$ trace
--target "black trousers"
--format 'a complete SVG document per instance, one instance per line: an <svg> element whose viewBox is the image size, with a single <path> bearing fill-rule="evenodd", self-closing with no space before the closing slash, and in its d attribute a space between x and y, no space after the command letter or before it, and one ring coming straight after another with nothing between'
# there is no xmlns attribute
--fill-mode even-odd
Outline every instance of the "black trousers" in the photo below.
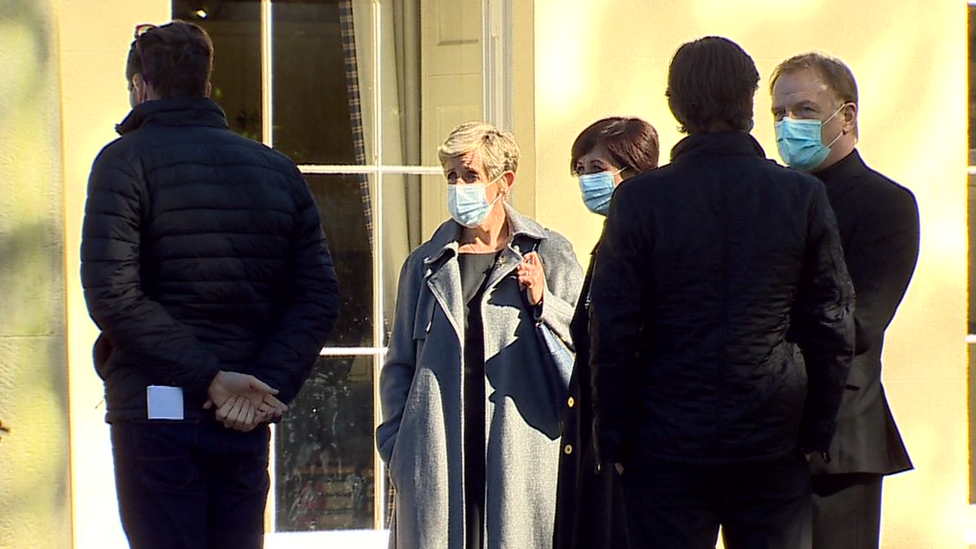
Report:
<svg viewBox="0 0 976 549"><path fill-rule="evenodd" d="M882 486L883 476L879 474L838 474L836 475L816 475L812 476L813 502L813 548L818 549L878 549L880 534Z"/></svg>
<svg viewBox="0 0 976 549"><path fill-rule="evenodd" d="M269 429L264 425L247 434L229 430L212 420L195 421L140 421L115 423L111 427L117 491L123 528L133 549L247 549L263 547L264 513L268 490Z"/></svg>
<svg viewBox="0 0 976 549"><path fill-rule="evenodd" d="M810 480L808 465L804 457L798 453L773 461L719 465L700 465L652 460L630 465L621 477L627 508L628 529L632 548L663 549L714 549L721 525L726 549L809 549L811 524Z"/></svg>

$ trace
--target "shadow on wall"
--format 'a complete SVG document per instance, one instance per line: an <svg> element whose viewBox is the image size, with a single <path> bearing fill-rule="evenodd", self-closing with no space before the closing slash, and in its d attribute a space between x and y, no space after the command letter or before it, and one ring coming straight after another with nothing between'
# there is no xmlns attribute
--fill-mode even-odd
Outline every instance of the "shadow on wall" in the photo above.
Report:
<svg viewBox="0 0 976 549"><path fill-rule="evenodd" d="M11 121L16 110L23 108L34 107L33 100L41 87L47 84L48 71L43 70L51 64L53 42L52 38L53 28L49 14L41 11L48 4L44 1L32 0L4 0L0 5L0 42L4 47L0 49L0 69L4 77L0 82L0 129L4 129L5 123ZM7 131L0 131L0 135L7 135Z"/></svg>
<svg viewBox="0 0 976 549"><path fill-rule="evenodd" d="M0 419L0 435L0 547L65 547L71 545L63 224L63 177L61 165L61 135L55 35L51 0L1 0L0 5L0 180L3 191L0 195Z"/></svg>

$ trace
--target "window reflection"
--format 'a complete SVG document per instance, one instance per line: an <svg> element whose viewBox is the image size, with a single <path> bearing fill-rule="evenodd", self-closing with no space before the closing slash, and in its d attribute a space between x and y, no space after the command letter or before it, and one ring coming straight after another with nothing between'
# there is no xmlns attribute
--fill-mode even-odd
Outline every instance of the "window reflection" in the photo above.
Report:
<svg viewBox="0 0 976 549"><path fill-rule="evenodd" d="M361 119L355 125L358 137L354 139L354 118L358 116L360 102L358 82L355 78L356 70L350 67L351 81L347 81L347 62L353 63L356 52L352 18L339 19L345 9L350 15L352 8L347 1L304 1L272 2L274 109L273 141L276 148L287 154L298 164L362 164L365 160L362 155Z"/></svg>
<svg viewBox="0 0 976 549"><path fill-rule="evenodd" d="M374 519L373 404L373 360L370 356L319 358L311 376L277 430L276 445L276 507L275 526L277 531L303 531L372 528Z"/></svg>
<svg viewBox="0 0 976 549"><path fill-rule="evenodd" d="M373 297L372 255L363 197L368 196L368 189L364 189L364 176L352 175L317 175L307 174L305 178L318 204L327 241L335 266L340 286L340 308L338 320L328 342L328 346L364 347L373 345L372 303Z"/></svg>
<svg viewBox="0 0 976 549"><path fill-rule="evenodd" d="M174 0L172 5L173 17L198 24L208 32L214 44L215 56L212 77L212 97L225 111L230 129L248 138L260 141L262 136L260 13L260 0L226 0L219 2L210 2L199 0Z"/></svg>

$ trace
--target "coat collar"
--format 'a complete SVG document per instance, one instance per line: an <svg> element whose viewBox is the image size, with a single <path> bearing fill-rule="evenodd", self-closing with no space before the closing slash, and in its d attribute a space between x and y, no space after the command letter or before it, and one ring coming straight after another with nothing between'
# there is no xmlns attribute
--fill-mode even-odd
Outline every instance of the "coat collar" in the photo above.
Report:
<svg viewBox="0 0 976 549"><path fill-rule="evenodd" d="M681 140L671 151L671 162L683 161L698 156L706 155L710 156L721 155L754 156L765 158L765 154L761 146L749 133L740 131L732 131L728 132L692 134Z"/></svg>
<svg viewBox="0 0 976 549"><path fill-rule="evenodd" d="M509 203L503 203L511 235L508 247L522 254L532 250L533 246L547 238L543 227L537 222L519 213ZM429 242L431 253L424 258L424 263L428 265L436 263L443 257L457 255L461 233L463 227L451 218L441 225L435 232Z"/></svg>
<svg viewBox="0 0 976 549"><path fill-rule="evenodd" d="M839 191L853 184L858 174L868 170L856 149L845 157L832 165L818 172L812 174L822 181L829 189Z"/></svg>
<svg viewBox="0 0 976 549"><path fill-rule="evenodd" d="M116 125L116 130L121 136L147 125L172 126L202 126L227 129L228 125L223 111L215 102L208 98L196 97L187 98L172 98L147 101L136 106L121 123Z"/></svg>

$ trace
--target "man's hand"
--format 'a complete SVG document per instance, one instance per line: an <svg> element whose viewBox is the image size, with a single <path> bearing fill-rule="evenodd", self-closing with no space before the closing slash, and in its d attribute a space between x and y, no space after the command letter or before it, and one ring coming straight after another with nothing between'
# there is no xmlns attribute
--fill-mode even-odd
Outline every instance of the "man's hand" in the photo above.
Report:
<svg viewBox="0 0 976 549"><path fill-rule="evenodd" d="M620 463L614 463L614 467L618 475L622 475L624 472L624 466Z"/></svg>
<svg viewBox="0 0 976 549"><path fill-rule="evenodd" d="M219 371L208 389L208 399L203 406L205 410L217 406L216 418L226 427L242 431L249 431L259 424L282 416L288 409L286 405L273 396L279 392L252 375L237 372Z"/></svg>
<svg viewBox="0 0 976 549"><path fill-rule="evenodd" d="M222 423L225 428L246 432L250 431L259 424L255 419L257 415L256 408L247 398L239 396L233 396L225 402L225 404L216 411L215 416L218 421Z"/></svg>
<svg viewBox="0 0 976 549"><path fill-rule="evenodd" d="M281 417L287 408L284 404L279 402L277 407L268 407L270 411L261 411L250 402L246 397L234 396L227 400L224 405L216 410L215 418L227 428L245 432L249 432L259 425ZM274 396L266 396L265 398L277 401Z"/></svg>

